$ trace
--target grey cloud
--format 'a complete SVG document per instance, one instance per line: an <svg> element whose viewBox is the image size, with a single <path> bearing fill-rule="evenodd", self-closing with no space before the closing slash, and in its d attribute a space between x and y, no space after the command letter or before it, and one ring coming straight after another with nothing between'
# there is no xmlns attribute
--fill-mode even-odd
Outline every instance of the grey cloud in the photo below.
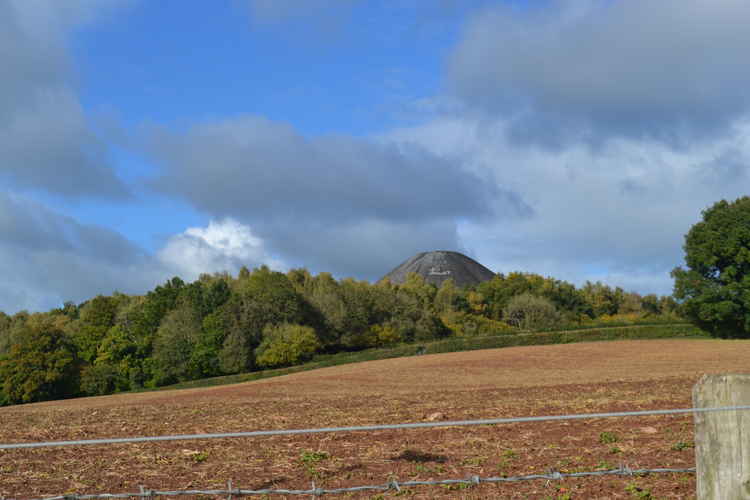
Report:
<svg viewBox="0 0 750 500"><path fill-rule="evenodd" d="M750 42L747 21L750 17L750 3L743 0L663 0L591 1L554 0L549 6L519 10L501 6L485 11L468 24L463 38L450 59L449 85L463 100L476 108L500 113L515 120L509 134L518 142L534 142L559 148L568 143L616 135L630 137L653 137L683 146L691 140L724 130L727 125L750 110L750 67L745 63Z"/></svg>
<svg viewBox="0 0 750 500"><path fill-rule="evenodd" d="M269 242L274 250L286 256L287 260L316 272L327 271L340 278L351 277L376 281L401 262L419 252L441 249L466 252L458 235L456 222L449 218L442 218L418 224L364 218L344 224L333 224L321 223L297 226L288 231L275 231L270 228L265 228L271 235Z"/></svg>
<svg viewBox="0 0 750 500"><path fill-rule="evenodd" d="M596 150L576 143L555 151L527 146L521 147L507 136L507 123L501 122L479 126L470 119L444 119L395 133L441 154L460 153L468 163L493 175L496 183L518 193L534 212L531 217L513 217L500 221L466 221L459 224L458 235L462 244L474 251L479 261L496 271L508 272L517 270L541 273L578 283L599 279L643 292L671 293L670 270L683 262L682 246L686 232L700 219L700 211L721 199L734 199L750 191L750 177L747 172L750 144L747 140L750 123L734 127L731 134L721 139L694 144L687 150L675 150L661 142L629 139L611 140Z"/></svg>
<svg viewBox="0 0 750 500"><path fill-rule="evenodd" d="M170 270L116 232L97 226L81 224L73 219L50 210L38 203L0 193L0 275L4 276L0 283L0 310L11 313L21 309L46 310L60 305L67 300L81 302L99 293L110 294L115 290L130 293L141 293L170 276Z"/></svg>
<svg viewBox="0 0 750 500"><path fill-rule="evenodd" d="M219 123L199 126L181 136L163 131L151 136L149 150L164 166L164 174L153 183L161 191L185 198L199 208L215 215L243 215L247 218L269 219L350 221L365 216L398 221L416 221L448 216L482 217L490 214L489 202L496 193L495 188L461 166L410 144L383 144L345 137L332 137L308 140L299 135L290 127L258 117L249 116Z"/></svg>
<svg viewBox="0 0 750 500"><path fill-rule="evenodd" d="M716 158L703 162L700 166L700 175L706 182L719 185L734 184L748 181L748 171L750 168L750 150L746 153L739 149L735 148L720 152Z"/></svg>
<svg viewBox="0 0 750 500"><path fill-rule="evenodd" d="M317 270L370 278L377 277L414 252L438 248L455 249L461 245L455 230L457 220L482 220L496 215L497 207L502 207L501 219L529 215L529 206L515 193L497 187L452 157L431 153L409 141L369 140L346 137L303 138L289 126L252 116L197 126L183 134L152 130L147 132L149 153L163 166L163 175L153 181L159 191L186 199L194 206L214 216L232 216L246 223L263 239L270 250L292 265L304 265Z"/></svg>
<svg viewBox="0 0 750 500"><path fill-rule="evenodd" d="M24 198L0 195L0 234L2 234L2 244L33 252L42 251L65 252L73 252L84 258L104 256L113 264L127 263L137 258L142 254L138 248L117 232L97 226L80 224L72 218L52 211L38 203Z"/></svg>
<svg viewBox="0 0 750 500"><path fill-rule="evenodd" d="M86 21L103 8L121 3L115 0L94 3L88 0L72 0L63 7L61 2L43 1L38 2L12 1L0 2L0 46L9 49L0 51L0 65L3 69L3 77L0 81L0 178L14 186L26 189L38 189L68 197L86 196L122 198L127 197L127 190L106 160L104 146L89 130L84 113L75 94L74 79L65 47L67 30L73 26Z"/></svg>

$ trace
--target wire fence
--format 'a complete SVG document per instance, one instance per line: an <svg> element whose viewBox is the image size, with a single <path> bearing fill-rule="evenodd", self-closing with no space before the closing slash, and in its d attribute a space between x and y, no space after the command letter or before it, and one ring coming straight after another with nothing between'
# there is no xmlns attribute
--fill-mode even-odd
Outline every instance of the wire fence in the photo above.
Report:
<svg viewBox="0 0 750 500"><path fill-rule="evenodd" d="M392 478L388 483L329 489L316 487L313 482L312 488L307 490L271 489L247 490L233 487L230 481L226 489L160 491L141 488L140 492L87 494L68 494L38 500L73 500L139 498L166 496L202 495L211 496L241 497L257 495L309 495L313 497L336 494L370 491L395 491L414 486L434 485L471 487L484 483L505 483L535 480L559 480L570 478L605 476L638 476L661 473L695 473L696 468L666 468L632 469L625 465L615 469L579 472L567 472L551 471L547 473L505 477L485 477L474 476L464 479L452 479L417 481L400 481ZM484 425L625 417L634 417L704 413L713 412L750 410L750 405L724 407L654 410L508 418L474 420L408 423L349 427L336 427L309 429L297 429L205 434L194 434L82 440L0 444L0 450L48 447L95 445L185 440L239 438L284 435L387 430ZM0 500L15 500L1 496Z"/></svg>
<svg viewBox="0 0 750 500"><path fill-rule="evenodd" d="M725 407L654 410L563 415L451 421L427 422L341 427L255 431L245 432L192 434L100 439L0 444L0 450L9 449L114 444L166 441L236 438L242 438L268 436L348 432L447 427L485 425L589 419L642 416L648 416L729 411L750 410L750 405Z"/></svg>
<svg viewBox="0 0 750 500"><path fill-rule="evenodd" d="M230 500L234 497L240 497L260 495L307 495L317 497L325 495L372 491L386 492L390 491L401 492L403 488L428 485L437 486L448 486L471 487L485 483L506 483L533 480L562 480L568 478L576 478L596 476L642 476L654 473L694 473L696 468L673 468L631 469L625 466L615 469L598 471L576 472L569 473L553 471L543 474L534 474L521 476L501 477L486 477L474 476L464 479L427 480L423 481L399 481L393 478L387 483L376 485L368 485L331 489L319 488L313 483L311 488L306 490L274 489L246 490L234 487L230 481L225 489L197 490L179 490L165 491L149 490L142 487L139 492L109 494L111 493L78 495L63 495L34 500L82 500L105 499L144 498L196 495L215 496L225 496ZM16 500L8 498L0 498L0 500Z"/></svg>

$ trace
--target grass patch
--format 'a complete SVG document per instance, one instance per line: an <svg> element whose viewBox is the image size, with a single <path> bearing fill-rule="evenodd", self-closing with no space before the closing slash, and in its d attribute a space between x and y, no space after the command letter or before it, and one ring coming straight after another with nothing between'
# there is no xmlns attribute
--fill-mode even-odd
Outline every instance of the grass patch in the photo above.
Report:
<svg viewBox="0 0 750 500"><path fill-rule="evenodd" d="M687 449L694 448L694 443L692 442L680 441L671 446L671 450L677 451L681 451Z"/></svg>
<svg viewBox="0 0 750 500"><path fill-rule="evenodd" d="M617 435L615 433L607 431L605 431L600 433L599 438L599 442L603 444L610 444L618 441L619 439Z"/></svg>

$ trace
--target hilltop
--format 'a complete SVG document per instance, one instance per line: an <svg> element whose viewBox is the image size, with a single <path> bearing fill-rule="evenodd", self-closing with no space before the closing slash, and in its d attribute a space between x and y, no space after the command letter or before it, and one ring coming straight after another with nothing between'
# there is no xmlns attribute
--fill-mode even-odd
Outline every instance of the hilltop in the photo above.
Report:
<svg viewBox="0 0 750 500"><path fill-rule="evenodd" d="M471 285L477 285L482 282L491 280L495 275L492 271L478 262L460 253L452 251L432 251L420 253L406 260L383 277L380 281L387 280L395 284L404 284L409 273L415 273L421 276L425 282L440 287L445 280L452 279L457 287L465 287Z"/></svg>

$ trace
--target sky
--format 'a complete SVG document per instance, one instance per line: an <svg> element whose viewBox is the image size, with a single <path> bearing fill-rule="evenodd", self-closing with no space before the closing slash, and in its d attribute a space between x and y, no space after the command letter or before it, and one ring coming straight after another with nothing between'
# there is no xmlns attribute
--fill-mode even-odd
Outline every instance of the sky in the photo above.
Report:
<svg viewBox="0 0 750 500"><path fill-rule="evenodd" d="M671 294L670 270L682 264L684 235L709 205L749 194L750 158L750 2L743 0L408 0L0 0L0 311L45 310L111 292L144 293L174 275L193 281L201 274L264 265L282 271L297 268L374 281L418 251L459 250L497 272L533 272L572 282L598 281L642 293Z"/></svg>

